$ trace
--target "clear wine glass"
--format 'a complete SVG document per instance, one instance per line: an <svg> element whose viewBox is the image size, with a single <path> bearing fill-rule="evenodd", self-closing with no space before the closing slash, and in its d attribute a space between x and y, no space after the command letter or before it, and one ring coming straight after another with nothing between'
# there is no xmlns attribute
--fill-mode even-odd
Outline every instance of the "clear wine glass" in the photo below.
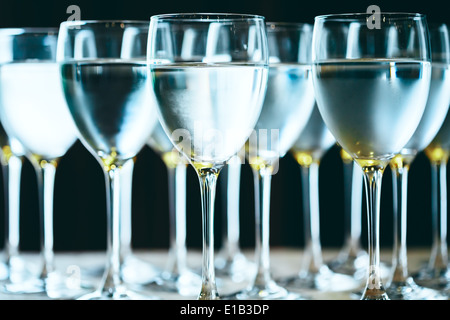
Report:
<svg viewBox="0 0 450 320"><path fill-rule="evenodd" d="M201 279L199 275L190 270L187 264L186 231L186 172L188 164L184 156L179 153L170 140L159 122L158 122L147 144L160 156L166 167L168 175L169 213L169 250L166 268L155 277L143 285L156 289L176 292L184 296L196 296L201 285Z"/></svg>
<svg viewBox="0 0 450 320"><path fill-rule="evenodd" d="M419 285L440 291L450 297L450 271L448 258L447 237L447 166L450 148L450 114L447 113L442 125L430 144L424 149L425 153L431 164L432 191L432 206L431 210L432 218L432 248L430 257L426 266L420 269L414 276L415 282ZM449 52L450 48L448 32L449 32L447 24L433 25L430 26L431 44L431 48L433 55L433 71L430 92L429 105L434 105L443 109L449 105L449 97L450 93L447 88L449 87ZM432 124L437 126L441 118L437 116Z"/></svg>
<svg viewBox="0 0 450 320"><path fill-rule="evenodd" d="M388 295L391 299L406 300L418 300L443 299L444 297L434 290L417 285L408 271L406 242L407 220L408 175L410 166L418 153L428 146L440 128L447 114L450 103L450 93L448 89L450 85L450 65L449 30L445 24L435 26L430 24L429 28L432 62L431 83L427 102L424 114L413 136L399 154L392 159L390 163L393 181L394 201L394 244L392 262L392 267L386 287Z"/></svg>
<svg viewBox="0 0 450 320"><path fill-rule="evenodd" d="M323 260L321 245L320 232L319 179L319 169L321 160L324 155L336 142L323 121L316 104L305 128L298 137L291 149L291 153L299 165L301 170L301 175L303 199L303 206L305 245L300 270L296 275L282 279L283 283L289 288L294 288L302 290L315 290L326 292L350 290L358 286L359 282L357 282L350 276L343 274L335 273L329 269Z"/></svg>
<svg viewBox="0 0 450 320"><path fill-rule="evenodd" d="M152 16L150 24L148 57L153 87L157 100L160 121L166 133L178 150L187 158L198 174L202 200L202 226L203 242L202 283L198 299L205 300L219 299L215 276L213 220L216 184L219 173L226 162L241 149L250 135L260 113L267 84L268 60L267 39L263 17L253 15L214 13L197 13L193 14L171 14ZM182 46L185 37L195 37L195 46Z"/></svg>
<svg viewBox="0 0 450 320"><path fill-rule="evenodd" d="M39 209L41 224L41 253L43 265L37 278L30 279L22 283L9 283L5 285L5 291L12 293L30 293L45 292L50 298L59 298L72 297L83 292L83 287L70 288L65 281L67 277L63 272L58 271L55 267L53 245L53 203L54 183L57 166L61 158L77 139L76 131L66 105L61 86L59 75L59 68L56 62L56 50L58 29L39 28L29 28L5 31L0 35L3 53L0 68L0 86L1 94L0 117L8 136L13 137L19 141L24 148L27 156L36 169L38 185Z"/></svg>
<svg viewBox="0 0 450 320"><path fill-rule="evenodd" d="M134 158L146 143L157 120L153 97L149 84L146 59L146 50L148 34L148 21L66 21L61 24L58 42L57 59L59 63L64 92L70 113L78 130L81 141L99 162L105 174L107 201L107 261L102 281L97 290L82 296L78 299L104 300L133 299L148 299L157 297L141 294L123 279L121 252L121 191L122 167Z"/></svg>
<svg viewBox="0 0 450 320"><path fill-rule="evenodd" d="M267 90L261 114L256 125L254 134L250 137L248 145L248 159L253 171L255 185L256 243L255 257L256 265L256 272L248 288L231 295L238 299L298 299L302 298L299 294L293 293L276 283L271 277L270 262L269 239L270 199L271 177L278 172L279 158L285 156L308 121L314 106L314 96L311 78L311 49L312 26L307 24L287 23L269 23L267 25L267 35L269 47L269 76Z"/></svg>
<svg viewBox="0 0 450 320"><path fill-rule="evenodd" d="M313 81L318 107L325 123L341 147L350 154L363 170L366 190L368 221L368 245L369 263L366 287L361 298L365 300L378 300L389 299L381 279L379 241L380 192L383 173L390 161L409 141L419 124L425 109L431 77L431 62L429 37L426 19L424 15L413 13L382 13L376 15L366 14L345 14L318 16L315 20L313 42Z"/></svg>
<svg viewBox="0 0 450 320"><path fill-rule="evenodd" d="M351 275L358 280L364 280L366 275L368 260L368 256L367 251L362 248L361 243L362 213L363 181L363 176L361 171L351 157L345 150L341 148L339 153L343 163L344 187L344 209L345 219L344 244L337 257L327 263L329 267L334 272Z"/></svg>

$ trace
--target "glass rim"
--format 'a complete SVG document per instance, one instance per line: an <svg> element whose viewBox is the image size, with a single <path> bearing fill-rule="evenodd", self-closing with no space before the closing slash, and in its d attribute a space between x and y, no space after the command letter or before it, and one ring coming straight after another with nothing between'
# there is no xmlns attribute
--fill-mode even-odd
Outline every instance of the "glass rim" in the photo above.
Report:
<svg viewBox="0 0 450 320"><path fill-rule="evenodd" d="M361 12L357 13L348 13L328 14L316 16L314 19L316 21L328 21L343 22L360 21L364 18L371 17L374 13ZM391 17L391 19L397 18L398 19L406 18L421 19L425 19L426 15L421 13L399 12L386 12L380 11L378 14Z"/></svg>
<svg viewBox="0 0 450 320"><path fill-rule="evenodd" d="M260 15L253 14L233 13L210 13L206 12L204 13L177 13L159 14L151 16L150 21L156 21L160 20L167 21L178 21L201 22L212 22L217 20L225 22L243 21L260 20L265 21L265 17Z"/></svg>
<svg viewBox="0 0 450 320"><path fill-rule="evenodd" d="M141 25L139 24L145 25L148 27L150 20L125 20L115 19L107 20L109 19L105 20L81 20L63 21L60 25L60 27L67 26L77 26L92 25L111 24L117 24L120 26L121 24L134 25Z"/></svg>
<svg viewBox="0 0 450 320"><path fill-rule="evenodd" d="M266 22L266 27L268 27L267 31L273 30L278 28L283 29L303 29L304 27L313 28L313 24L309 23L297 22L287 22L279 21L281 22L275 21L270 21Z"/></svg>

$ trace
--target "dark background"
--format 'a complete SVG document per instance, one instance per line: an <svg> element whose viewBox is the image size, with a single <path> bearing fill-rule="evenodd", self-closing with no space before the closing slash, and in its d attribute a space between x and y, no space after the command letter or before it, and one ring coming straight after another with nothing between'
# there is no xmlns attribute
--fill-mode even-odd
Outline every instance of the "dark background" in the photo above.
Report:
<svg viewBox="0 0 450 320"><path fill-rule="evenodd" d="M23 1L1 1L0 6L0 27L56 27L70 16L65 12L68 6L74 4L81 8L81 19L126 19L147 20L154 14L181 12L222 12L251 13L264 15L268 21L312 22L316 15L332 13L365 12L369 5L376 4L384 11L418 12L427 14L429 21L448 22L449 10L441 1L421 1L416 3L411 1L297 1L275 0L248 1L244 0L212 1L183 1L177 0L153 1L133 0L101 1L83 0ZM54 221L55 251L87 250L104 250L106 246L106 211L104 178L102 170L98 163L78 141L62 159L57 172L55 188ZM135 166L133 188L133 247L137 249L167 248L169 243L168 234L169 227L168 216L167 180L165 165L153 151L146 147L138 154ZM273 177L271 204L271 228L270 243L274 246L303 247L304 241L302 203L299 166L288 154L281 162L279 172ZM343 182L342 167L338 147L333 147L323 158L320 169L321 238L323 247L341 248L344 239ZM409 189L408 246L431 246L430 179L430 164L421 153L411 167ZM22 179L21 218L21 250L39 250L39 217L37 211L37 195L35 172L28 160L24 166ZM252 172L247 164L242 167L241 192L241 247L246 248L254 246L254 201ZM194 171L189 166L187 185L187 248L201 248L201 212L198 180ZM381 223L381 246L388 248L392 247L392 196L391 173L388 168L383 181ZM222 210L220 197L218 197L216 214L217 246L221 245ZM4 219L0 217L0 241L3 242ZM363 215L363 235L362 242L366 244L367 229Z"/></svg>

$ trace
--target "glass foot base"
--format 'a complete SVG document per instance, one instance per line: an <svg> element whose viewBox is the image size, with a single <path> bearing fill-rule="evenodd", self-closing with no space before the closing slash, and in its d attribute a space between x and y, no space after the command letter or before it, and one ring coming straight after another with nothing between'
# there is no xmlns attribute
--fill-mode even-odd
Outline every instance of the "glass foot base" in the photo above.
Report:
<svg viewBox="0 0 450 320"><path fill-rule="evenodd" d="M1 264L0 262L0 280L6 280L9 275L8 267L7 264L6 264L2 262Z"/></svg>
<svg viewBox="0 0 450 320"><path fill-rule="evenodd" d="M217 276L223 278L228 278L232 281L238 283L249 280L255 274L256 270L256 265L248 260L243 254L240 253L235 255L231 258L221 257L219 256L215 261L215 270Z"/></svg>
<svg viewBox="0 0 450 320"><path fill-rule="evenodd" d="M202 285L200 276L190 271L186 271L180 274L176 274L168 272L164 272L150 282L142 285L143 288L152 290L170 292L175 292L183 296L196 296L199 294Z"/></svg>
<svg viewBox="0 0 450 320"><path fill-rule="evenodd" d="M121 269L121 275L123 279L126 283L135 284L143 284L151 282L155 279L161 274L162 270L154 266L150 263L142 260L132 255L125 257Z"/></svg>
<svg viewBox="0 0 450 320"><path fill-rule="evenodd" d="M369 264L369 258L366 252L362 251L355 255L343 254L339 255L336 259L329 262L328 266L331 271L339 274L343 274L351 276L357 280L363 281L365 279L367 271L367 267Z"/></svg>
<svg viewBox="0 0 450 320"><path fill-rule="evenodd" d="M0 263L0 280L4 281L4 283L21 283L27 280L36 278L40 271L40 266L25 260L22 257L16 256L10 258L9 262L4 262Z"/></svg>
<svg viewBox="0 0 450 320"><path fill-rule="evenodd" d="M417 285L424 287L434 289L440 291L446 290L448 293L450 290L450 268L445 269L435 270L426 268L419 271L417 274L413 275L414 280Z"/></svg>
<svg viewBox="0 0 450 320"><path fill-rule="evenodd" d="M88 293L78 297L77 300L159 300L159 298L155 296L145 294L138 291L134 291L126 286L117 286L119 287L109 289L103 288L90 293Z"/></svg>
<svg viewBox="0 0 450 320"><path fill-rule="evenodd" d="M382 286L380 289L369 289L367 288L363 291L361 297L360 295L360 300L390 300L386 292Z"/></svg>
<svg viewBox="0 0 450 320"><path fill-rule="evenodd" d="M272 281L268 284L264 285L254 285L247 289L222 297L221 298L225 300L303 300L308 299L297 293L291 292Z"/></svg>
<svg viewBox="0 0 450 320"><path fill-rule="evenodd" d="M44 285L44 289L48 297L55 299L74 299L79 296L95 289L94 284L84 281L75 275L69 276L63 275L57 272L54 272L49 274L47 278L43 281Z"/></svg>
<svg viewBox="0 0 450 320"><path fill-rule="evenodd" d="M360 254L357 256L348 256L345 258L337 258L336 260L330 261L327 265L331 271L337 274L342 274L352 276L356 280L360 281L365 284L369 262L368 261L368 256L365 254ZM380 262L380 275L382 279L386 279L389 277L391 270L390 264L384 262Z"/></svg>
<svg viewBox="0 0 450 320"><path fill-rule="evenodd" d="M31 279L33 280L18 281L20 282L12 281L7 281L2 285L1 290L3 293L10 294L34 294L45 293L45 286L42 280L38 279Z"/></svg>
<svg viewBox="0 0 450 320"><path fill-rule="evenodd" d="M33 278L21 281L9 281L5 283L2 288L2 292L9 294L43 294L52 299L73 299L94 289L92 285L83 282L80 278L63 276L57 272L48 273L48 276L44 278Z"/></svg>
<svg viewBox="0 0 450 320"><path fill-rule="evenodd" d="M301 290L310 290L327 291L332 292L353 290L361 286L361 282L349 275L341 274L333 272L327 267L323 266L319 271L315 272L310 271L304 272L300 272L296 275L291 277L285 278L279 281L284 287Z"/></svg>
<svg viewBox="0 0 450 320"><path fill-rule="evenodd" d="M412 278L408 278L405 282L392 282L386 290L389 299L394 300L447 300L448 298L437 291L433 289L422 287L418 285L414 282Z"/></svg>

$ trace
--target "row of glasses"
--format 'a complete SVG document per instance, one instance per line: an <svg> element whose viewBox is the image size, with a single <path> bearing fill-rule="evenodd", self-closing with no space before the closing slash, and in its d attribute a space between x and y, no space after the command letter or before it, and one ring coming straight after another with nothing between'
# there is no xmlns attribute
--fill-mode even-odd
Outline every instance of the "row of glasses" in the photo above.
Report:
<svg viewBox="0 0 450 320"><path fill-rule="evenodd" d="M387 24L387 29L380 35L369 34L368 36L360 30L364 22L366 25L370 22L368 14L362 19L364 15L350 16L339 16L330 24L332 28L340 28L332 25L335 22L344 23L350 23L350 27L343 30L339 30L337 33L348 32L345 59L356 59L352 56L361 54L358 42L361 41L358 37L364 38L365 35L369 39L363 39L362 42L368 41L369 42L376 38L382 39L381 43L385 42L385 47L381 48L382 55L386 55L389 59L398 55L399 60L408 60L406 61L399 61L398 70L395 76L406 82L406 84L419 89L414 95L409 93L410 100L405 103L405 107L410 103L416 106L416 116L415 120L422 119L419 126L416 121L399 141L408 141L405 137L410 134L415 132L414 136L410 137L409 143L401 150L406 150L410 146L418 143L417 140L421 140L422 148L415 146L415 153L423 149L436 132L442 123L443 116L445 116L448 105L446 102L438 101L439 110L437 110L436 101L443 97L436 97L436 82L444 86L445 78L442 74L436 75L436 71L431 81L430 98L428 99L427 83L429 78L429 73L427 61L432 59L426 57L432 53L438 57L433 59L435 65L441 65L442 59L447 53L441 49L446 49L445 32L443 26L440 26L440 35L434 35L435 30L432 28L430 34L434 44L430 52L427 51L428 33L425 17L421 15L412 14L408 15L398 15L386 14L389 18ZM365 290L362 297L364 299L387 299L388 297L382 285L381 280L383 272L379 259L378 227L379 219L379 197L381 177L386 165L390 163L395 178L405 173L404 167L409 167L409 164L399 166L403 169L399 174L398 158L402 157L401 154L397 155L393 161L387 161L394 157L395 152L385 153L378 157L375 152L370 150L374 146L368 145L368 150L367 154L360 154L362 150L357 150L358 147L354 148L358 157L353 156L353 158L361 160L354 162L363 167L364 176L366 181L369 220L369 249L370 256L369 275ZM388 282L388 288L389 296L393 299L439 299L444 298L437 293L431 290L419 287L413 283L407 272L406 265L406 249L405 245L406 239L406 223L405 219L406 213L406 208L403 208L397 225L397 221L394 223L396 226L394 233L395 240L392 273ZM436 275L443 277L447 276L446 249L442 244L442 241L434 241L440 244L433 250L434 254L430 260L437 261L443 268L444 272L431 270ZM378 132L380 143L377 150L380 154L392 148L399 147L394 144L390 147L386 140L387 137ZM417 58L413 56L418 56L420 73L418 75L414 70L416 61L408 61L410 57ZM357 70L350 70L349 75L343 77L345 82L349 78L358 76ZM402 32L404 27L407 31L407 39L398 36L396 32ZM440 233L445 235L445 228L441 219L440 223L433 223L440 226ZM373 59L382 61L368 61L376 63L384 64L384 58ZM428 101L427 106L430 106L424 111L424 101ZM401 187L397 190L403 192L403 198L405 195L405 190ZM412 85L407 72L412 73ZM393 94L396 88L383 88L386 90L392 90ZM405 202L401 202L399 208L405 207ZM420 49L416 52L412 50L415 46ZM324 17L332 21L334 17ZM419 36L416 35L417 29L420 29ZM355 145L360 145L360 141L356 141ZM401 127L397 123L397 131ZM442 281L438 286L442 289ZM405 96L408 97L408 92L404 92ZM348 153L343 149L344 156ZM364 80L367 75L361 75ZM409 20L414 21L414 23L406 22ZM434 237L439 240L442 236ZM325 81L328 82L328 77L325 77ZM358 174L353 175L358 179ZM404 179L401 185L405 185ZM369 105L373 110L375 107ZM383 141L385 144L383 152ZM373 31L373 28L366 28ZM374 53L369 51L369 55ZM371 65L367 69L372 69ZM431 117L434 121L429 121ZM393 208L395 213L397 208ZM357 213L358 209L353 210ZM358 63L364 61L355 61ZM381 89L384 87L381 83ZM365 67L363 63L362 69ZM343 69L347 69L346 65ZM371 80L371 76L367 77ZM418 100L414 100L415 96ZM400 233L397 229L401 229ZM353 268L357 267L353 264ZM317 241L314 243L321 243ZM363 46L368 44L364 43ZM354 179L355 182L359 181Z"/></svg>
<svg viewBox="0 0 450 320"><path fill-rule="evenodd" d="M449 143L450 139L449 132L450 115L447 113L442 125L434 136L430 144L426 147L424 151L431 164L431 177L432 181L431 196L432 206L431 210L432 228L432 245L431 254L427 264L412 276L417 285L436 290L448 298L450 295L450 271L448 258L447 237L447 172L446 168L450 149ZM431 35L431 41L433 52L433 67L432 82L430 90L429 104L437 107L445 108L444 105L448 104L449 94L447 89L448 83L450 41L448 33L448 26L444 24L433 25Z"/></svg>
<svg viewBox="0 0 450 320"><path fill-rule="evenodd" d="M187 267L186 228L186 185L187 163L186 159L176 150L166 134L160 123L158 123L151 135L148 144L161 158L167 169L168 176L169 214L169 245L168 260L165 269L155 277L143 284L147 287L157 287L154 289L176 292L184 296L195 296L201 284L201 280L199 276Z"/></svg>
<svg viewBox="0 0 450 320"><path fill-rule="evenodd" d="M225 14L154 15L148 28L148 22L116 21L88 21L66 22L61 25L58 42L58 58L66 102L82 142L100 163L105 173L108 203L108 259L101 286L93 293L81 297L87 299L145 298L128 289L122 277L120 229L121 225L121 168L131 161L148 140L156 122L155 105L163 129L173 144L190 162L198 174L201 188L203 216L203 248L202 281L199 299L215 299L219 297L215 280L213 230L215 188L218 175L225 163L241 150L248 138L248 158L255 172L257 247L257 273L249 288L236 294L235 298L301 298L276 285L270 275L268 243L270 176L276 172L279 157L284 156L307 123L314 106L314 95L309 77L313 77L318 108L325 122L340 144L363 169L367 185L369 209L369 277L363 298L387 298L379 278L378 226L380 182L382 173L389 161L408 141L423 114L430 78L430 70L425 18L420 15L386 14L381 30L367 28L367 15L317 17L314 30L312 74L307 61L311 45L311 26L270 23L266 28L263 17ZM44 190L51 190L55 163L65 152L53 155L30 146L28 151L44 172ZM300 103L280 103L278 90L298 86L304 90L290 90L284 97L302 93ZM51 261L51 240L44 234L44 258ZM387 122L396 139L388 140L384 128ZM404 124L404 112L410 115L407 130L398 131ZM403 108L395 109L388 104L393 101L401 100ZM197 44L188 48L182 45L187 37ZM349 96L348 85L358 87L357 94ZM50 214L44 214L43 225L51 226ZM352 107L365 109L354 113L349 118L347 110ZM343 39L344 46L329 45L335 39ZM267 130L276 130L275 139L268 140ZM294 44L289 51L282 44L287 42ZM399 99L396 94L399 87L405 90ZM51 264L45 264L42 274L46 274ZM372 43L384 44L374 48ZM363 97L366 105L359 103Z"/></svg>
<svg viewBox="0 0 450 320"><path fill-rule="evenodd" d="M406 243L407 217L407 197L408 175L409 169L417 154L425 149L436 135L442 125L447 114L450 103L450 79L448 75L450 64L450 54L448 28L444 25L431 25L429 29L432 64L430 87L425 111L416 130L411 138L399 154L392 159L390 165L393 179L394 203L394 243L391 272L387 284L387 294L392 299L422 300L427 299L443 299L444 297L434 290L417 285L408 271Z"/></svg>
<svg viewBox="0 0 450 320"><path fill-rule="evenodd" d="M46 99L60 99L64 92L69 111L78 130L80 140L100 163L105 173L107 193L108 229L108 259L101 286L94 293L81 297L86 299L138 297L124 284L122 270L123 257L121 245L125 240L120 231L121 222L127 219L120 214L126 209L127 197L122 196L120 178L130 183L130 177L121 177L121 173L132 173L132 169L121 172L123 165L130 167L134 157L146 142L156 121L153 98L147 88L147 70L145 61L148 35L148 23L131 21L80 21L61 24L58 45L56 41L58 32L53 30L43 46L42 52L32 54L50 54L50 57L33 56L31 61L47 62L51 60L54 68L39 72L46 64L28 65L36 69L34 81L44 84L61 85L58 75L62 76L63 89L52 87L57 94ZM205 57L200 61L206 68L195 65L187 65L186 71L194 70L190 81L204 80L209 74L218 76L216 84L231 83L242 72L248 76L244 79L252 80L247 85L248 92L239 88L242 95L236 99L245 107L245 101L251 102L246 119L256 121L265 88L267 54L264 30L260 24L262 17L229 16L224 14L219 24L212 21L198 24L202 19L197 17L187 18L193 25L200 26L198 36L204 41ZM53 259L51 231L52 221L51 198L56 163L77 137L72 130L72 140L64 147L54 149L46 144L51 151L39 149L31 135L20 138L30 140L30 158L36 161L37 171L43 181L42 199L43 215L43 248L44 266L39 279L45 279L53 270ZM198 168L199 177L205 184L204 193L205 219L210 221L211 197L214 193L210 188L216 174L227 158L238 151L248 137L253 124L240 133L241 146L237 147L232 139L226 142L228 147L224 155L218 155L212 151L213 159L209 159L211 150L205 152L206 160L216 162L215 168ZM233 42L237 26L242 29L241 37L250 37L249 41L253 41L249 51L250 64L238 53L234 58L238 62L230 65L215 65L211 59L223 59L223 52L211 54L211 50L248 51L247 43L240 43L237 48L224 48L217 41L218 31L223 22L230 27L228 41ZM45 127L59 129L65 133L74 128L71 120L68 124L60 122L62 128L54 127L55 118L49 117ZM165 37L161 42L163 46L167 45L169 55L186 55L186 49L182 52L172 51L171 39ZM25 72L6 72L9 67L2 66L2 77L22 76ZM54 115L60 117L68 109L63 105L55 103ZM208 250L205 250L204 279L209 278L208 263ZM52 137L62 144L66 135L58 135L53 132ZM42 111L32 103L23 104L33 109L33 115ZM7 79L1 83L10 86L17 84L17 79ZM8 131L15 137L15 123L8 123ZM48 284L45 280L38 285L48 292ZM58 66L55 62L56 48L61 70L59 75ZM162 29L164 35L168 35L165 21ZM16 96L18 92L8 87L8 91ZM202 119L207 124L216 117ZM254 23L252 27L247 26L247 18ZM166 77L161 77L161 86L166 81ZM186 34L191 35L192 29L186 29ZM183 29L185 23L175 23ZM9 120L7 112L1 118ZM21 134L26 135L29 131L22 129ZM243 127L236 118L239 130ZM204 226L213 225L206 221ZM220 122L218 129L224 129ZM45 81L51 76L52 82ZM218 98L214 105L221 103ZM171 77L171 67L167 76ZM208 103L203 106L208 111ZM19 109L12 107L7 111ZM193 98L199 93L194 91ZM125 207L120 203L124 199ZM161 51L154 51L158 56ZM253 70L258 74L253 77ZM214 288L214 283L207 291ZM238 118L236 111L233 117Z"/></svg>
<svg viewBox="0 0 450 320"><path fill-rule="evenodd" d="M60 298L69 297L78 289L78 293L84 291L82 287L76 288L68 287L64 275L58 272L55 267L53 247L53 198L56 169L60 159L64 155L77 139L76 131L66 105L62 91L59 73L59 67L56 61L56 50L58 35L58 29L36 29L4 29L1 34L2 48L0 81L1 99L0 117L8 136L20 142L28 158L36 169L38 187L39 209L41 228L41 247L42 265L37 275L23 281L7 281L4 285L4 291L11 293L36 293L45 292L49 297Z"/></svg>
<svg viewBox="0 0 450 320"><path fill-rule="evenodd" d="M432 230L432 245L430 257L427 264L423 267L413 276L417 284L437 290L442 291L448 296L450 295L450 271L448 258L447 235L447 168L450 146L450 125L450 114L447 115L440 129L431 142L424 151L431 164L431 196L432 206L431 210ZM438 85L440 81L443 87L448 80L448 64L447 67L437 68L436 73L443 72L437 78L435 90L439 90ZM445 88L442 93L444 101L445 100L446 90ZM448 28L442 25L440 29L445 30ZM448 43L444 44L448 49Z"/></svg>
<svg viewBox="0 0 450 320"><path fill-rule="evenodd" d="M256 272L251 282L247 288L229 296L238 299L301 299L300 295L290 292L278 284L272 279L270 267L270 253L269 246L271 179L278 170L280 158L285 156L307 123L313 109L314 101L310 67L311 58L309 49L311 44L312 27L306 24L272 23L267 24L267 34L269 53L269 73L264 103L254 131L247 144L248 154L246 155L253 172L255 189L255 229L256 245L255 254Z"/></svg>
<svg viewBox="0 0 450 320"><path fill-rule="evenodd" d="M305 246L302 258L301 267L297 275L284 279L285 285L291 287L325 292L350 290L357 287L360 284L352 276L341 273L334 272L324 263L322 253L320 235L319 177L319 173L320 161L327 151L335 144L335 140L324 123L318 109L316 104L305 128L298 137L294 145L292 146L291 151L301 170Z"/></svg>

